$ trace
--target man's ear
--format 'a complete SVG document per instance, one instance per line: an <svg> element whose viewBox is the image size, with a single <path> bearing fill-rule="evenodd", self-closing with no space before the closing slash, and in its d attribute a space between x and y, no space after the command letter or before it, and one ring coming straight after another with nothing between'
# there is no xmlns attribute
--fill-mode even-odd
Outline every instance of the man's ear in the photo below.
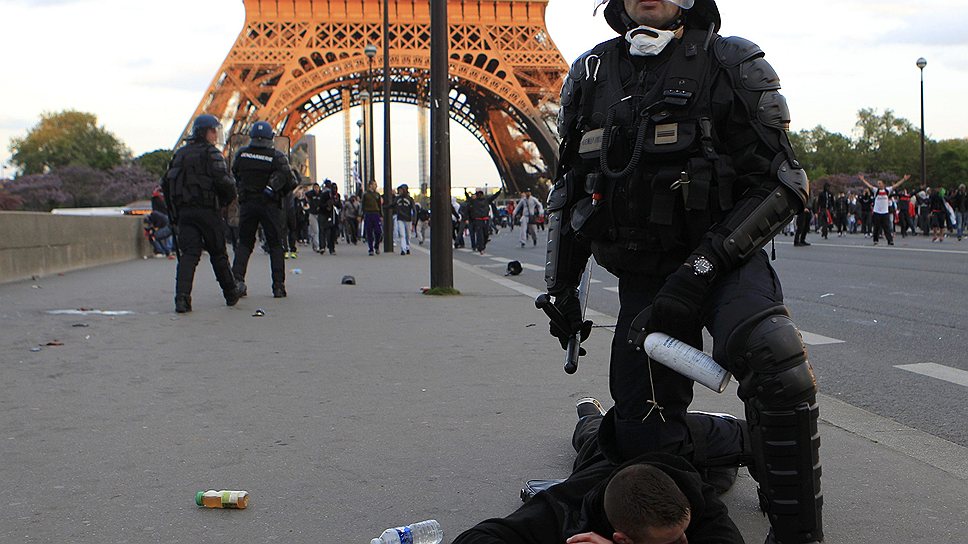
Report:
<svg viewBox="0 0 968 544"><path fill-rule="evenodd" d="M615 544L634 544L632 540L624 533L619 531L615 531L613 535L612 539Z"/></svg>

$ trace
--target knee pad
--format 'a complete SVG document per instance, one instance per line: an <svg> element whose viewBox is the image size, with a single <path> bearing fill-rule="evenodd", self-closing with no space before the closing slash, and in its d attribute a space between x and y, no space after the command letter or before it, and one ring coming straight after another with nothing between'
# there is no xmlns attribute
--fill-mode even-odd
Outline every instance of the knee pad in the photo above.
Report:
<svg viewBox="0 0 968 544"><path fill-rule="evenodd" d="M727 354L740 384L738 394L745 401L755 398L763 407L774 408L791 407L810 400L815 396L817 390L815 377L807 358L806 350L798 329L786 313L785 308L779 307L757 315L738 327L727 341Z"/></svg>

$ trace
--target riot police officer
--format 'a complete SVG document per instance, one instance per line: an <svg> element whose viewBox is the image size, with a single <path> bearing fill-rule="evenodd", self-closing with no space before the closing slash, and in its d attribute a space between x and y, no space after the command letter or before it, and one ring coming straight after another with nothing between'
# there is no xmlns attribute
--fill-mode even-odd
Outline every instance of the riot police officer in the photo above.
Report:
<svg viewBox="0 0 968 544"><path fill-rule="evenodd" d="M296 183L286 155L273 146L274 131L266 121L258 121L250 129L250 144L237 152L231 169L237 180L240 205L239 242L232 269L241 296L246 296L247 290L245 279L248 262L254 246L257 229L261 225L269 253L272 282L272 293L275 298L281 298L287 295L285 287L285 270L283 240L284 222L283 199L295 188Z"/></svg>
<svg viewBox="0 0 968 544"><path fill-rule="evenodd" d="M191 294L194 276L203 249L209 253L210 260L227 305L234 306L239 297L228 261L225 244L225 231L218 210L236 198L234 182L226 167L223 155L215 145L219 140L220 123L213 115L203 114L194 120L189 142L175 152L162 182L162 189L172 218L177 228L178 265L176 274L175 311L183 314L192 310Z"/></svg>
<svg viewBox="0 0 968 544"><path fill-rule="evenodd" d="M548 290L572 327L570 331L551 326L563 346L571 335L590 332L590 322L583 322L575 288L589 256L619 278L620 311L610 360L610 389L615 405L606 416L599 434L600 447L613 461L621 463L649 450L681 454L700 467L728 462L746 462L759 485L760 502L772 525L767 542L787 544L822 542L818 412L815 379L798 330L785 307L779 282L763 248L808 201L808 181L788 141L789 112L775 72L758 46L742 38L717 36L721 18L714 0L601 0L607 22L620 36L597 46L574 61L562 89L558 128L562 141L559 172L547 206L550 216L546 278ZM746 408L747 425L716 418L687 416L694 382L650 360L640 349L646 333L663 332L701 348L703 326L713 335L713 357L733 373Z"/></svg>

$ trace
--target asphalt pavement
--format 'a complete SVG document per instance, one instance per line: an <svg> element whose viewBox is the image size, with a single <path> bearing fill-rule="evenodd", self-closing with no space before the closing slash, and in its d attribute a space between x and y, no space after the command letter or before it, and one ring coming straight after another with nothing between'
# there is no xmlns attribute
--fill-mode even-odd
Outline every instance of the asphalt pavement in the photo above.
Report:
<svg viewBox="0 0 968 544"><path fill-rule="evenodd" d="M968 401L968 239L960 243L953 237L938 245L925 236L895 237L896 246L887 246L883 239L877 247L864 235L829 236L827 240L811 233L808 247L793 247L791 237L776 238L776 260L772 262L782 282L786 302L799 326L806 332L805 337L822 393L967 447L968 427L966 420ZM483 257L469 250L457 250L456 259L484 270L502 274L508 260L520 260L525 270L512 280L533 290L544 290L544 233L539 231L538 244L520 247L518 230L504 230L491 240ZM597 265L592 273L593 283L588 307L609 316L618 315L618 281Z"/></svg>
<svg viewBox="0 0 968 544"><path fill-rule="evenodd" d="M500 255L457 254L455 279L462 296L438 298L419 294L429 277L429 256L416 247L412 255L367 256L362 248L340 245L335 256L307 254L287 263L289 298L271 299L266 256L255 255L249 269L249 296L233 308L225 307L206 261L199 266L192 314L172 313L173 261L137 261L0 286L0 476L5 492L0 517L0 542L193 542L212 539L254 542L365 543L389 526L431 518L442 521L446 542L479 520L510 513L519 504L518 491L526 479L566 477L574 454L569 445L576 399L593 394L608 404L606 364L611 335L599 328L588 341L589 354L574 377L561 372L561 353L530 296L541 288L538 270L505 279ZM877 355L848 359L843 353L891 355L904 339L867 346L877 327L823 317L831 310L876 319L867 295L877 281L920 289L921 281L904 282L895 267L870 280L834 263L826 268L840 288L820 290L821 278L804 278L801 288L782 270L790 304L805 330L843 343L810 346L823 391L821 432L828 543L962 543L968 540L968 450L896 409L900 401L942 405L944 396L965 395L950 382L895 368L899 357L870 368L869 381L907 381L928 391L889 399L895 408L866 409L848 397L847 368L877 362ZM757 509L753 482L744 471L725 501L749 542L761 542L767 526ZM248 490L252 498L245 512L197 509L193 493L210 488ZM813 246L803 258L781 243L777 267L820 268L824 253L849 249ZM733 390L719 396L699 388L695 408L743 413ZM510 233L497 237L488 252L504 250L537 267L542 261L541 246L521 251ZM610 279L602 272L594 308L602 325L614 311L605 301ZM929 255L932 261L967 258L966 253ZM963 370L965 362L939 357L938 363ZM957 277L955 265L939 268L938 277ZM852 297L833 306L827 291ZM356 286L339 285L346 273L356 276ZM897 338L900 325L884 326ZM928 294L951 302L948 294Z"/></svg>

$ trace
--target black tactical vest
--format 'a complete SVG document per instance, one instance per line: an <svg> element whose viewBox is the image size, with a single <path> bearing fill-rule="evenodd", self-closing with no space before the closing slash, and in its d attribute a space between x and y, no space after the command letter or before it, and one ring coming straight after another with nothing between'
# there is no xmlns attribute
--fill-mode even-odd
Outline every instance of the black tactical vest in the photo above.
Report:
<svg viewBox="0 0 968 544"><path fill-rule="evenodd" d="M204 142L193 141L177 151L172 160L171 167L167 173L171 193L170 197L176 208L202 208L213 209L217 208L217 202L214 177L211 167L210 149L211 145Z"/></svg>
<svg viewBox="0 0 968 544"><path fill-rule="evenodd" d="M240 198L255 195L261 195L269 183L274 170L273 165L275 154L275 149L271 147L260 147L248 146L241 149L236 158L232 169L236 172Z"/></svg>
<svg viewBox="0 0 968 544"><path fill-rule="evenodd" d="M571 227L590 243L598 261L607 268L621 270L637 266L629 253L670 254L672 263L693 249L710 226L733 206L735 171L716 138L711 103L711 84L719 67L706 45L709 33L691 28L668 54L668 59L653 70L635 70L623 86L623 75L628 75L629 60L619 48L628 47L624 40L611 41L585 58L585 77L581 86L577 134L571 175L581 197L573 207Z"/></svg>

